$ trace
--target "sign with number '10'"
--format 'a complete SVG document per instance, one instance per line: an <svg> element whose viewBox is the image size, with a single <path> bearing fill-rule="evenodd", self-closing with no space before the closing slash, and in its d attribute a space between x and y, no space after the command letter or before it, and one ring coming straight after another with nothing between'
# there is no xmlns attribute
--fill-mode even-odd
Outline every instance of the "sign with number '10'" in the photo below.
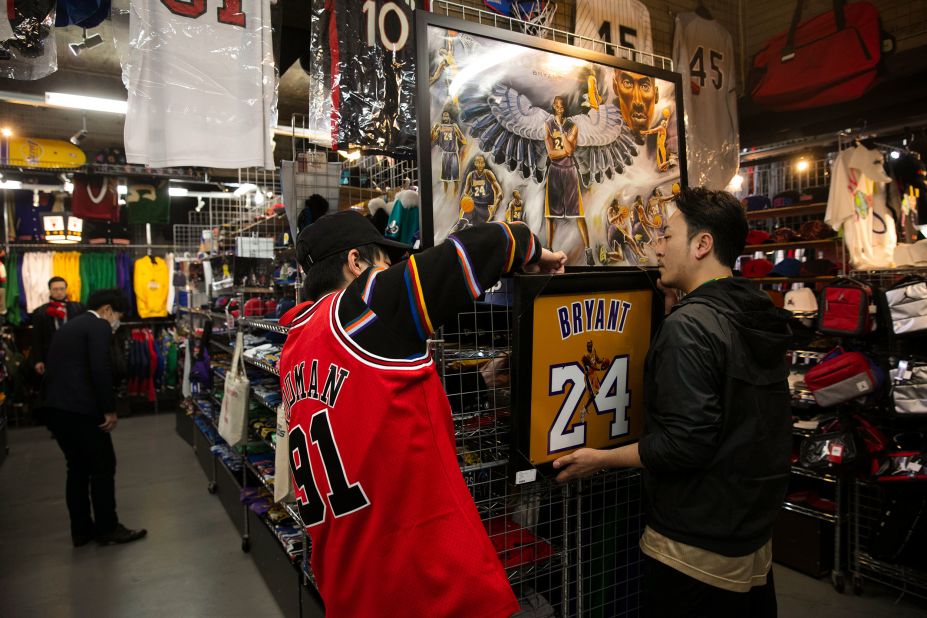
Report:
<svg viewBox="0 0 927 618"><path fill-rule="evenodd" d="M649 289L542 296L535 300L531 370L530 461L536 465L549 462L581 447L599 448L616 446L634 440L640 435L643 424L643 370L651 335L653 293Z"/></svg>

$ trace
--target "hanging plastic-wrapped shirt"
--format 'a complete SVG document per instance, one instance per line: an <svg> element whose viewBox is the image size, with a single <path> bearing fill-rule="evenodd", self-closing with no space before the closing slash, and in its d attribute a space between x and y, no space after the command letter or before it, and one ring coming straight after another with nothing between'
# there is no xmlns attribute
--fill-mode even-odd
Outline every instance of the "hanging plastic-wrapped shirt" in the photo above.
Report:
<svg viewBox="0 0 927 618"><path fill-rule="evenodd" d="M412 156L415 151L416 120L415 115L415 35L413 17L415 8L427 8L428 1L345 0L336 2L312 0L311 35L309 129L315 133L330 131L331 139L317 140L337 148L359 147L366 150Z"/></svg>
<svg viewBox="0 0 927 618"><path fill-rule="evenodd" d="M260 0L244 4L239 0L132 0L129 15L129 43L123 73L128 92L128 108L125 126L125 148L128 162L158 167L201 166L224 168L257 167L273 169L273 129L276 124L277 81L273 56L269 0Z"/></svg>
<svg viewBox="0 0 927 618"><path fill-rule="evenodd" d="M56 0L8 0L0 3L0 77L24 80L34 80L42 78L57 70L57 54L54 31Z"/></svg>

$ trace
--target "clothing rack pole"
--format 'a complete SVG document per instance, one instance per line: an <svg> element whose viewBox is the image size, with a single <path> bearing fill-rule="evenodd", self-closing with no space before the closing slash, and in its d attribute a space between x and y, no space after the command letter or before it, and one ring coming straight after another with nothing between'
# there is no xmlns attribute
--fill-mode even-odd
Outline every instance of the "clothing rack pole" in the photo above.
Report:
<svg viewBox="0 0 927 618"><path fill-rule="evenodd" d="M146 237L147 253L149 257L151 254L151 224L146 222L145 227Z"/></svg>
<svg viewBox="0 0 927 618"><path fill-rule="evenodd" d="M5 255L9 256L10 248L10 236L9 232L10 228L9 214L7 204L10 198L9 190L4 190L3 194L4 198L3 202L4 238Z"/></svg>

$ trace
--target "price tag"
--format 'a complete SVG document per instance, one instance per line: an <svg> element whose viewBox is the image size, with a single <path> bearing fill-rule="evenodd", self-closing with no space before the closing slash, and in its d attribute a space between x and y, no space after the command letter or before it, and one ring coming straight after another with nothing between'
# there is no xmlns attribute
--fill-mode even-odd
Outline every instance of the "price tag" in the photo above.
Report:
<svg viewBox="0 0 927 618"><path fill-rule="evenodd" d="M912 471L917 474L920 473L923 467L921 464L915 461L909 461L906 465L906 469Z"/></svg>
<svg viewBox="0 0 927 618"><path fill-rule="evenodd" d="M838 463L842 462L843 445L839 444L831 444L829 450L829 454L828 458L831 462Z"/></svg>
<svg viewBox="0 0 927 618"><path fill-rule="evenodd" d="M519 471L516 473L516 477L515 484L517 485L529 483L536 481L537 475L537 470L533 468L528 470Z"/></svg>

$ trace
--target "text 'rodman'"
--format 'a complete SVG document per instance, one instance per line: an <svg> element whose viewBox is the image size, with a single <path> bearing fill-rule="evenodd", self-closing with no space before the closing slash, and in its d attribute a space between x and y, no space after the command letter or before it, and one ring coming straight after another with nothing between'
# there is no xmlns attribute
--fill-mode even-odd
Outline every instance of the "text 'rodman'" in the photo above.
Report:
<svg viewBox="0 0 927 618"><path fill-rule="evenodd" d="M633 303L616 299L590 298L573 302L568 305L559 307L557 311L561 337L562 339L592 331L609 331L623 333Z"/></svg>
<svg viewBox="0 0 927 618"><path fill-rule="evenodd" d="M294 404L304 399L315 399L330 407L334 406L345 381L349 375L349 371L333 364L329 364L328 373L320 389L320 384L318 371L319 361L313 358L308 373L306 371L306 362L304 361L295 366L284 378L282 396L287 409L291 409Z"/></svg>

